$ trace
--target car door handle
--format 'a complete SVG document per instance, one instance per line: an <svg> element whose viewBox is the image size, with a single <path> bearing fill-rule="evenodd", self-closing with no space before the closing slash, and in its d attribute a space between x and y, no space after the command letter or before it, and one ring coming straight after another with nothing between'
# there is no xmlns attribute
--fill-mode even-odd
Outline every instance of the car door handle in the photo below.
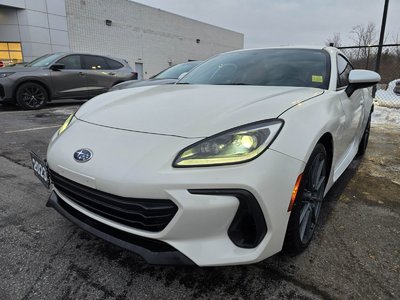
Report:
<svg viewBox="0 0 400 300"><path fill-rule="evenodd" d="M85 76L85 74L86 73L82 72L77 73L80 75L78 76Z"/></svg>
<svg viewBox="0 0 400 300"><path fill-rule="evenodd" d="M116 74L113 72L109 72L108 75L112 75L112 76Z"/></svg>

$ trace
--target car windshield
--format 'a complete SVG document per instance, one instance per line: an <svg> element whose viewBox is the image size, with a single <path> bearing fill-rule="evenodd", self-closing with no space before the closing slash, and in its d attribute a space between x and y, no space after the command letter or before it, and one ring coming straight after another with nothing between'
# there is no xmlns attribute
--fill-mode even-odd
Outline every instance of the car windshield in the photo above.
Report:
<svg viewBox="0 0 400 300"><path fill-rule="evenodd" d="M32 67L45 67L49 65L61 56L63 54L57 53L53 54L47 54L40 57L27 64L27 66Z"/></svg>
<svg viewBox="0 0 400 300"><path fill-rule="evenodd" d="M178 78L182 73L187 72L189 71L200 63L201 62L188 62L190 63L185 63L176 65L165 70L161 72L152 78L161 79L178 79Z"/></svg>
<svg viewBox="0 0 400 300"><path fill-rule="evenodd" d="M328 89L330 73L330 63L329 54L323 50L301 49L263 49L259 50L249 50L227 53L215 56L198 67L177 83L180 84L199 84L222 85L241 85L274 86L314 87Z"/></svg>

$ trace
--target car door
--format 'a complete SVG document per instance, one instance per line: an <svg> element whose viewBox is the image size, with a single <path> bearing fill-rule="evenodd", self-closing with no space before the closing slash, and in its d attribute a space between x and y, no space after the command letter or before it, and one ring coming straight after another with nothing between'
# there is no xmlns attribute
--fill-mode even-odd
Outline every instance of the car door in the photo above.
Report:
<svg viewBox="0 0 400 300"><path fill-rule="evenodd" d="M105 57L93 55L83 55L84 66L87 75L88 91L90 97L106 92L116 81L116 72L110 69Z"/></svg>
<svg viewBox="0 0 400 300"><path fill-rule="evenodd" d="M54 63L64 65L64 69L57 69L55 70L50 68L53 95L58 98L88 98L87 87L87 82L86 73L82 66L82 60L81 55L76 54L72 54L63 57Z"/></svg>
<svg viewBox="0 0 400 300"><path fill-rule="evenodd" d="M343 128L341 138L341 142L337 145L339 153L341 153L340 161L346 165L349 161L353 159L353 155L357 150L359 141L362 122L364 115L364 111L363 107L364 101L362 89L355 91L349 98L346 93L345 90L349 82L348 81L349 73L353 68L349 61L343 56L339 54L337 57L337 61L338 77L337 88L344 114L342 122Z"/></svg>

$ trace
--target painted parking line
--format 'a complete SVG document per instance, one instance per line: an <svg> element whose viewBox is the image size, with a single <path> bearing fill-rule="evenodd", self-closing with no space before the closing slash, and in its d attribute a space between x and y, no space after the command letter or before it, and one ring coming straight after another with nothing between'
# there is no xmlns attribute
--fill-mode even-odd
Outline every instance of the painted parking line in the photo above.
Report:
<svg viewBox="0 0 400 300"><path fill-rule="evenodd" d="M48 112L68 115L75 111L76 111L79 106L77 105L70 105L72 106L67 106L62 108L58 107L50 107L39 110L34 111L30 110L19 110L1 111L0 109L0 115L11 114L27 114Z"/></svg>
<svg viewBox="0 0 400 300"><path fill-rule="evenodd" d="M62 125L54 125L50 126L42 127L32 128L16 130L8 131L3 132L6 134L13 133L24 132L31 131L42 130L46 129L57 128L61 126Z"/></svg>

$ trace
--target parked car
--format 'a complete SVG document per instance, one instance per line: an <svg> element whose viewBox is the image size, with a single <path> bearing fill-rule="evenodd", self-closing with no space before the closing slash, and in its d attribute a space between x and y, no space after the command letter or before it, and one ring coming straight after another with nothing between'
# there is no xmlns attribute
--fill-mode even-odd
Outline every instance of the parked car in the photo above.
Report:
<svg viewBox="0 0 400 300"><path fill-rule="evenodd" d="M13 102L25 109L39 109L45 106L48 101L59 99L87 99L107 91L112 86L121 82L137 78L137 75L125 60L104 56L88 54L74 53L54 53L52 54L47 54L23 66L6 67L0 70L0 103L9 102Z"/></svg>
<svg viewBox="0 0 400 300"><path fill-rule="evenodd" d="M160 85L169 84L173 84L177 82L180 75L188 72L203 62L201 61L191 61L193 62L182 63L168 68L153 76L148 80L132 80L121 83L114 86L109 90L112 91L124 89L145 86Z"/></svg>
<svg viewBox="0 0 400 300"><path fill-rule="evenodd" d="M141 255L151 264L193 264L204 266L255 263L285 249L294 253L302 252L310 242L317 225L324 196L357 155L363 155L367 148L373 103L368 87L380 81L380 74L365 70L354 70L350 62L338 49L331 47L296 47L241 50L218 55L203 63L175 84L122 90L101 95L83 105L75 114L71 115L50 141L47 154L47 166L38 156L32 155L36 175L52 190L47 206L53 207L65 217L95 235Z"/></svg>
<svg viewBox="0 0 400 300"><path fill-rule="evenodd" d="M395 83L395 87L394 85L393 91L396 95L400 95L400 80L397 80Z"/></svg>

